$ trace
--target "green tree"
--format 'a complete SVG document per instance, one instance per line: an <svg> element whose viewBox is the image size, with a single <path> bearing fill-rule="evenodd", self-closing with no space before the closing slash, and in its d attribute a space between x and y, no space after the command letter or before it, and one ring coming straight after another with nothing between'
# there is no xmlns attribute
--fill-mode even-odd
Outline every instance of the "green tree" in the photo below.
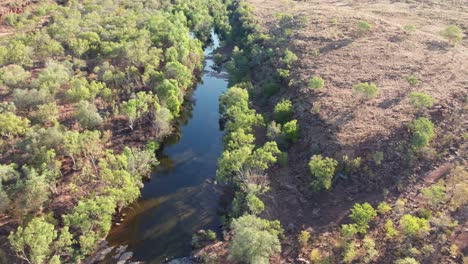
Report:
<svg viewBox="0 0 468 264"><path fill-rule="evenodd" d="M278 221L271 222L251 215L244 215L237 219L234 219L231 225L234 232L234 236L230 248L230 257L232 260L244 263L257 264L269 264L269 257L280 251L281 248L278 236L283 233Z"/></svg>
<svg viewBox="0 0 468 264"><path fill-rule="evenodd" d="M283 124L290 120L291 119L293 114L291 101L286 99L281 100L278 104L277 103L274 109L274 114L275 120L279 123Z"/></svg>
<svg viewBox="0 0 468 264"><path fill-rule="evenodd" d="M298 59L298 57L293 52L288 49L286 49L284 53L284 57L280 60L286 65L287 68L291 68L292 64L296 62Z"/></svg>
<svg viewBox="0 0 468 264"><path fill-rule="evenodd" d="M311 184L313 189L316 191L320 191L322 189L329 190L331 187L332 181L335 171L336 167L339 163L337 161L331 158L324 158L320 155L313 155L309 163L309 167L311 175L313 176L313 180Z"/></svg>
<svg viewBox="0 0 468 264"><path fill-rule="evenodd" d="M51 247L53 242L57 237L57 233L55 230L54 225L48 223L42 218L34 218L24 229L20 226L16 232L9 235L9 239L10 243L19 256L30 263L37 264L47 263L47 261L52 252L52 248Z"/></svg>
<svg viewBox="0 0 468 264"><path fill-rule="evenodd" d="M369 83L365 82L366 83L361 83L354 86L353 87L354 93L361 97L363 99L371 99L377 96L379 92L379 90L377 86L373 83Z"/></svg>
<svg viewBox="0 0 468 264"><path fill-rule="evenodd" d="M356 225L357 231L360 233L364 234L366 233L369 226L368 224L371 220L377 216L377 213L372 206L368 203L364 203L362 204L356 203L351 210L351 214L350 217Z"/></svg>
<svg viewBox="0 0 468 264"><path fill-rule="evenodd" d="M246 204L250 213L254 215L257 215L263 212L264 208L264 203L254 194L252 193L248 193L246 197Z"/></svg>
<svg viewBox="0 0 468 264"><path fill-rule="evenodd" d="M295 143L298 141L299 137L299 125L297 124L297 120L291 120L283 125L282 130L282 134L285 139L285 140Z"/></svg>
<svg viewBox="0 0 468 264"><path fill-rule="evenodd" d="M95 129L101 126L102 122L103 122L102 118L97 111L97 110L94 104L90 104L90 103L86 101L82 101L77 105L75 116L77 120L82 127L86 129Z"/></svg>
<svg viewBox="0 0 468 264"><path fill-rule="evenodd" d="M23 216L31 213L35 213L39 211L43 208L45 203L49 200L51 186L48 181L47 173L39 173L34 169L24 168L25 173L26 177L17 183L17 196L15 199L15 203L17 204L17 208Z"/></svg>
<svg viewBox="0 0 468 264"><path fill-rule="evenodd" d="M420 117L412 121L408 126L412 134L411 143L413 147L417 149L422 148L428 146L431 139L435 137L435 133L433 129L433 125L432 123L428 118L424 117Z"/></svg>
<svg viewBox="0 0 468 264"><path fill-rule="evenodd" d="M178 117L180 112L181 103L179 99L180 95L180 91L178 86L177 85L177 81L173 80L169 80L165 79L162 84L158 86L156 90L157 94L162 100L162 105L171 111L172 115L176 117Z"/></svg>

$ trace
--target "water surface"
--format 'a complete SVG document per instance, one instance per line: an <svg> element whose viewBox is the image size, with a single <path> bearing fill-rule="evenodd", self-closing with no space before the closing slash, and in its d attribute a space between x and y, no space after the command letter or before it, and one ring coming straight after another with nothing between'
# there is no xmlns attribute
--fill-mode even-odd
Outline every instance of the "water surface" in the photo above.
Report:
<svg viewBox="0 0 468 264"><path fill-rule="evenodd" d="M162 263L166 259L189 256L191 249L190 241L193 234L200 229L211 229L219 231L220 224L218 214L219 201L218 192L208 180L214 178L216 170L216 162L222 151L222 140L223 134L219 126L219 97L227 88L226 73L217 74L212 68L214 63L212 57L213 50L219 46L219 38L212 33L213 44L205 49L205 65L202 79L193 93L194 104L187 123L181 128L181 136L179 140L164 148L163 154L159 158L161 163L153 174L151 181L145 184L140 201L125 210L126 216L124 222L119 226L112 229L107 240L113 245L128 245L128 251L134 252L134 261L145 261L149 263Z"/></svg>

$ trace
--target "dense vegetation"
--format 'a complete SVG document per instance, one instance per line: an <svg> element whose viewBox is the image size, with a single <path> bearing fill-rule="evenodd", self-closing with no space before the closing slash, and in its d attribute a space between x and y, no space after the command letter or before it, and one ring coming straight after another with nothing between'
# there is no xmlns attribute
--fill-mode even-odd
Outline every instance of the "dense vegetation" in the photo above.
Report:
<svg viewBox="0 0 468 264"><path fill-rule="evenodd" d="M8 237L9 244L18 257L29 263L64 263L79 262L94 251L97 241L105 237L110 229L114 213L135 201L140 195L143 180L158 163L154 154L164 136L173 133L172 124L182 111L185 95L192 87L203 67L203 45L208 41L213 27L230 31L223 2L214 0L181 1L101 1L69 1L64 5L46 1L19 14L11 13L5 22L13 27L11 35L2 39L0 45L0 91L4 99L0 106L1 159L0 170L0 215L9 215L7 227L12 231Z"/></svg>

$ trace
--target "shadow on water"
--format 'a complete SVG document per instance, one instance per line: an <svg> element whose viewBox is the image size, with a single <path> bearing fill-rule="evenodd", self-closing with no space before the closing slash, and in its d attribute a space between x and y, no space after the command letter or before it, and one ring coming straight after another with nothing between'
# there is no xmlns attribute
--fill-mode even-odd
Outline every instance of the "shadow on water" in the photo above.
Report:
<svg viewBox="0 0 468 264"><path fill-rule="evenodd" d="M163 153L159 157L161 164L153 174L151 181L147 182L141 191L142 195L141 200L125 210L126 216L121 225L113 228L107 239L111 245L128 245L128 250L133 252L136 260L151 263L162 263L165 259L188 256L191 250L191 240L192 234L201 229L211 229L220 232L219 211L219 201L220 191L207 181L215 176L217 159L222 151L222 139L223 133L219 127L219 97L227 88L226 74L216 74L212 67L214 63L212 59L212 53L219 45L219 38L213 34L213 44L205 49L206 58L204 71L201 82L197 86L192 96L193 105L188 116L189 120L182 127L177 142L172 142L164 148Z"/></svg>

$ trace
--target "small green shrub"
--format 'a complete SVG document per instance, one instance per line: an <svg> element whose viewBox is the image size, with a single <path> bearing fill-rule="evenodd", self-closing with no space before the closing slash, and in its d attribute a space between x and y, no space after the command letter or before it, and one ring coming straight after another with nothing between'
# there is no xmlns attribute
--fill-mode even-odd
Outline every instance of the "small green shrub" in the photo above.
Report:
<svg viewBox="0 0 468 264"><path fill-rule="evenodd" d="M331 158L324 158L320 155L313 155L309 163L310 174L314 177L311 184L314 191L319 191L323 189L328 190L331 188L332 181L335 171L336 167L339 163L337 161Z"/></svg>
<svg viewBox="0 0 468 264"><path fill-rule="evenodd" d="M380 203L377 208L378 212L383 215L387 214L392 210L391 206L390 206L384 201Z"/></svg>
<svg viewBox="0 0 468 264"><path fill-rule="evenodd" d="M314 249L313 248L309 254L309 259L312 264L318 264L322 263L322 257L320 252L321 251L315 248Z"/></svg>
<svg viewBox="0 0 468 264"><path fill-rule="evenodd" d="M291 120L283 125L282 130L282 134L285 140L290 142L295 143L298 141L299 137L299 125L297 124L297 120Z"/></svg>
<svg viewBox="0 0 468 264"><path fill-rule="evenodd" d="M373 161L378 165L380 165L384 159L384 153L382 151L378 151L374 153L373 157Z"/></svg>
<svg viewBox="0 0 468 264"><path fill-rule="evenodd" d="M412 86L416 86L420 82L416 76L412 75L411 75L407 77L406 76L406 81Z"/></svg>
<svg viewBox="0 0 468 264"><path fill-rule="evenodd" d="M307 230L303 230L298 236L298 240L299 244L303 247L306 247L308 244L309 240L311 236L309 232Z"/></svg>
<svg viewBox="0 0 468 264"><path fill-rule="evenodd" d="M404 31L408 34L412 33L416 31L416 26L411 24L407 24L409 25L405 25L403 28Z"/></svg>
<svg viewBox="0 0 468 264"><path fill-rule="evenodd" d="M385 224L386 236L386 238L390 239L398 235L399 234L398 229L397 231L394 227L394 224L392 220L387 220Z"/></svg>
<svg viewBox="0 0 468 264"><path fill-rule="evenodd" d="M351 241L347 246L346 244L345 250L343 253L343 261L346 263L351 263L355 260L357 256L356 247L356 243L353 241Z"/></svg>
<svg viewBox="0 0 468 264"><path fill-rule="evenodd" d="M377 86L373 83L369 83L365 82L366 83L361 83L356 85L353 87L354 93L364 99L371 99L377 96L379 92L379 90Z"/></svg>
<svg viewBox="0 0 468 264"><path fill-rule="evenodd" d="M430 205L435 207L446 202L447 199L446 194L445 182L441 179L438 183L426 188L423 188L421 191L422 194L430 204Z"/></svg>
<svg viewBox="0 0 468 264"><path fill-rule="evenodd" d="M358 32L361 34L363 34L371 30L372 29L372 25L369 22L362 20L358 21L357 24Z"/></svg>
<svg viewBox="0 0 468 264"><path fill-rule="evenodd" d="M289 78L290 74L290 70L282 69L277 69L277 73L279 77L283 80L287 80Z"/></svg>
<svg viewBox="0 0 468 264"><path fill-rule="evenodd" d="M429 108L432 107L435 101L436 100L429 95L421 92L413 92L409 94L410 103L414 108L419 109Z"/></svg>
<svg viewBox="0 0 468 264"><path fill-rule="evenodd" d="M357 224L343 224L341 227L341 236L345 238L351 238L355 236L358 232L356 225Z"/></svg>
<svg viewBox="0 0 468 264"><path fill-rule="evenodd" d="M311 89L318 90L324 87L324 81L321 77L313 76L315 77L311 78L308 84L308 87Z"/></svg>
<svg viewBox="0 0 468 264"><path fill-rule="evenodd" d="M397 264L419 264L419 263L416 259L409 257L405 257L407 258L399 259L394 263Z"/></svg>
<svg viewBox="0 0 468 264"><path fill-rule="evenodd" d="M455 25L451 25L441 32L441 35L449 40L450 43L454 45L462 40L463 36L463 32L461 28Z"/></svg>
<svg viewBox="0 0 468 264"><path fill-rule="evenodd" d="M373 218L377 216L377 212L375 210L368 202L362 204L356 203L352 209L351 208L351 213L350 217L356 225L357 231L362 234L366 233L369 226L368 224Z"/></svg>
<svg viewBox="0 0 468 264"><path fill-rule="evenodd" d="M409 128L412 134L412 136L411 143L414 148L419 149L428 146L432 138L434 138L435 134L432 123L429 119L424 117L419 117L421 118L416 119L409 124Z"/></svg>
<svg viewBox="0 0 468 264"><path fill-rule="evenodd" d="M281 124L277 123L274 121L273 121L267 125L267 138L270 140L277 141L280 139L282 131L282 127Z"/></svg>
<svg viewBox="0 0 468 264"><path fill-rule="evenodd" d="M291 101L286 99L281 100L278 104L277 103L274 109L274 117L276 121L282 124L286 123L287 122L291 119L293 114Z"/></svg>
<svg viewBox="0 0 468 264"><path fill-rule="evenodd" d="M429 222L425 219L406 214L400 220L400 224L405 234L410 237L415 235L429 232L430 228L430 226Z"/></svg>

